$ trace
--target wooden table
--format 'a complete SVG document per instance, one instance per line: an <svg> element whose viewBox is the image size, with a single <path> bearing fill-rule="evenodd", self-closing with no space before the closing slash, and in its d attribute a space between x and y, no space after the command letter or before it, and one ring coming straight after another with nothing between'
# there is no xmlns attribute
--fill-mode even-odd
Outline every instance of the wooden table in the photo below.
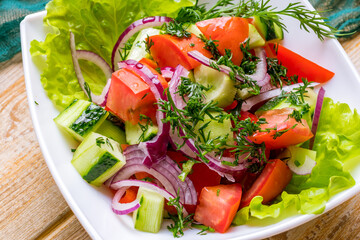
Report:
<svg viewBox="0 0 360 240"><path fill-rule="evenodd" d="M0 239L91 239L76 218L62 196L49 171L40 150L33 128L29 112L25 87L21 54L17 54L10 61L0 63L0 177ZM270 238L271 239L360 239L360 196L356 196L331 211L297 228ZM341 43L360 73L360 33L354 39Z"/></svg>

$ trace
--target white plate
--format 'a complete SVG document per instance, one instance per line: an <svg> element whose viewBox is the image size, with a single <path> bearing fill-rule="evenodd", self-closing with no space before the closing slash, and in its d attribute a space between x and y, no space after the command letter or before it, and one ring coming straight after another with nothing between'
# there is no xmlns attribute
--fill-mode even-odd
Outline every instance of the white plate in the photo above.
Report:
<svg viewBox="0 0 360 240"><path fill-rule="evenodd" d="M172 235L164 225L159 234L149 234L134 230L131 216L116 216L110 209L111 200L110 193L105 189L99 189L91 186L82 179L70 163L72 157L71 148L71 143L59 130L54 124L53 119L59 113L46 95L40 83L40 72L31 59L29 51L31 41L35 39L41 41L45 39L45 35L42 20L47 12L40 12L26 17L21 23L21 43L26 85L30 110L35 130L42 152L54 179L67 202L83 226L93 239L173 239ZM296 21L286 18L285 22L290 34L286 33L284 45L307 58L335 72L335 76L325 87L327 96L331 96L334 100L349 103L351 107L360 109L360 79L354 67L339 43L335 40L319 41L314 34L310 34L300 30ZM318 216L319 215L297 215L278 222L273 221L271 225L257 226L246 226L233 227L225 234L210 233L205 236L196 235L199 230L187 230L182 240L191 239L257 239L272 236L300 225ZM351 172L357 184L349 189L338 194L329 201L326 207L327 211L344 202L360 191L360 167ZM280 0L273 0L274 5L283 7L287 4ZM38 101L39 105L35 105L34 101ZM307 6L312 7L306 1Z"/></svg>

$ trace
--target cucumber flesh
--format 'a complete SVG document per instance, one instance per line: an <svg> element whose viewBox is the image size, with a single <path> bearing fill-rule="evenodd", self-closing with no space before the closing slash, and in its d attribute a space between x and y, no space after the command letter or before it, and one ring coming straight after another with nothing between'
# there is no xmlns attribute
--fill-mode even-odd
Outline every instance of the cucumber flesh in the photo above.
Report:
<svg viewBox="0 0 360 240"><path fill-rule="evenodd" d="M201 34L202 36L202 33L199 29L195 24L192 24L185 30L197 36L198 38Z"/></svg>
<svg viewBox="0 0 360 240"><path fill-rule="evenodd" d="M279 41L283 39L283 32L282 28L273 22L269 20L267 20L259 16L255 16L253 17L254 21L253 22L255 26L258 31L266 41Z"/></svg>
<svg viewBox="0 0 360 240"><path fill-rule="evenodd" d="M111 122L107 120L105 120L101 125L95 132L105 136L114 140L120 144L126 144L126 139L124 130L123 130L119 127L115 125Z"/></svg>
<svg viewBox="0 0 360 240"><path fill-rule="evenodd" d="M133 213L133 217L134 225L135 229L146 232L156 233L160 230L163 219L164 197L157 193L153 191L140 187L138 191L137 198L140 203L140 207Z"/></svg>
<svg viewBox="0 0 360 240"><path fill-rule="evenodd" d="M109 113L102 108L88 101L82 100L76 100L71 104L54 119L54 120L58 127L64 130L77 140L81 141L89 134L94 131L104 122L107 117Z"/></svg>
<svg viewBox="0 0 360 240"><path fill-rule="evenodd" d="M125 163L125 158L121 152L119 144L115 141L97 133L90 133L83 141L76 150L73 156L71 163L83 178L85 180L92 185L99 186L119 170Z"/></svg>
<svg viewBox="0 0 360 240"><path fill-rule="evenodd" d="M194 132L199 136L203 135L207 138L212 139L219 139L219 138L227 136L227 144L232 145L233 145L234 141L233 136L231 121L230 119L226 119L222 122L218 122L217 120L212 119L207 115L204 116L204 121L199 122L195 127ZM221 113L214 113L216 112L210 114L214 117L215 117ZM201 141L205 142L207 140L200 137ZM219 140L214 140L215 143L219 143ZM200 133L200 131L203 131L203 134Z"/></svg>
<svg viewBox="0 0 360 240"><path fill-rule="evenodd" d="M265 40L263 38L256 29L254 25L250 24L249 25L249 48L252 49L256 48L257 47L261 47L265 45Z"/></svg>
<svg viewBox="0 0 360 240"><path fill-rule="evenodd" d="M279 156L281 158L288 157L287 164L291 170L298 174L304 175L305 174L310 174L312 169L316 164L316 161L315 163L317 152L315 151L295 146L289 146L283 153L283 154Z"/></svg>
<svg viewBox="0 0 360 240"><path fill-rule="evenodd" d="M132 59L138 61L139 61L143 58L150 58L150 56L146 50L146 47L145 42L149 35L150 36L158 35L162 32L160 30L152 28L147 28L140 31L133 44L127 57L127 59Z"/></svg>
<svg viewBox="0 0 360 240"><path fill-rule="evenodd" d="M219 107L225 107L231 104L234 100L235 94L236 92L235 83L228 75L217 70L211 68L204 65L200 65L194 69L194 75L195 81L204 86L211 88L205 92L206 103L211 101L216 102Z"/></svg>
<svg viewBox="0 0 360 240"><path fill-rule="evenodd" d="M149 141L150 140L157 135L158 129L158 127L150 124L149 123L146 127L148 128L144 131L143 131L138 123L134 125L130 122L126 121L125 124L126 141L128 145L138 144L141 142Z"/></svg>

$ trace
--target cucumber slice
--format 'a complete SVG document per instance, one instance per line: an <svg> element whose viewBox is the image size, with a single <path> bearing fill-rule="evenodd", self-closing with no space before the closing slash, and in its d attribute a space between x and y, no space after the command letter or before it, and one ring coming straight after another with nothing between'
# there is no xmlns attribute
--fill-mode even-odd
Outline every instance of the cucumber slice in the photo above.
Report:
<svg viewBox="0 0 360 240"><path fill-rule="evenodd" d="M134 125L130 122L126 121L125 124L126 141L128 145L139 144L140 142L144 142L149 140L156 136L158 131L158 127L153 125L147 125L147 128L144 132L141 128L139 124Z"/></svg>
<svg viewBox="0 0 360 240"><path fill-rule="evenodd" d="M209 91L205 91L206 102L215 101L219 107L225 107L229 105L233 102L235 96L236 90L234 81L230 79L230 77L226 74L211 68L204 65L200 65L194 69L194 75L195 81L202 85L206 87L210 87Z"/></svg>
<svg viewBox="0 0 360 240"><path fill-rule="evenodd" d="M141 206L133 213L133 217L134 225L135 229L146 232L156 233L160 230L163 219L164 197L157 193L153 191L140 187L138 191L137 198L139 201Z"/></svg>
<svg viewBox="0 0 360 240"><path fill-rule="evenodd" d="M105 120L102 124L95 132L105 136L114 140L120 144L126 144L126 139L124 130L123 130L119 127L115 125L111 122L107 120Z"/></svg>
<svg viewBox="0 0 360 240"><path fill-rule="evenodd" d="M253 48L264 46L265 44L265 40L263 38L256 29L255 25L249 24L249 45L250 49L255 49Z"/></svg>
<svg viewBox="0 0 360 240"><path fill-rule="evenodd" d="M140 31L133 44L127 57L127 59L132 59L138 61L139 61L143 58L150 58L150 56L146 50L145 40L146 40L148 36L151 36L158 35L162 32L158 29L151 28L147 28Z"/></svg>
<svg viewBox="0 0 360 240"><path fill-rule="evenodd" d="M195 24L192 24L185 30L199 37L202 33L199 29Z"/></svg>
<svg viewBox="0 0 360 240"><path fill-rule="evenodd" d="M261 115L266 111L274 109L288 108L289 107L294 108L299 111L300 109L301 111L301 106L298 106L294 105L287 101L287 98L282 98L279 96L270 100L261 107L254 113L257 115ZM317 98L317 94L312 89L308 88L307 89L308 92L305 95L305 102L309 104L310 108L308 113L306 113L303 117L307 122L310 127L312 124L312 116L314 112Z"/></svg>
<svg viewBox="0 0 360 240"><path fill-rule="evenodd" d="M205 137L210 139L214 139L222 137L227 136L227 144L232 145L234 144L233 133L231 129L232 128L231 121L230 119L226 119L222 122L219 122L213 119L212 119L207 115L204 116L204 120L203 122L199 122L195 127L194 132L199 136L205 136ZM211 113L212 116L215 117L221 113ZM207 141L201 137L201 141L204 142ZM215 144L219 142L219 140L215 140ZM200 134L202 130L203 134Z"/></svg>
<svg viewBox="0 0 360 240"><path fill-rule="evenodd" d="M312 170L312 169L316 164L316 158L317 152L312 150L307 149L294 146L289 146L279 157L281 158L279 159L286 157L288 158L287 164L292 171L297 174L302 175L310 174Z"/></svg>
<svg viewBox="0 0 360 240"><path fill-rule="evenodd" d="M92 185L99 186L119 170L125 163L125 158L121 152L119 144L115 141L97 133L90 133L83 141L76 150L73 156L71 163L83 178L85 180Z"/></svg>
<svg viewBox="0 0 360 240"><path fill-rule="evenodd" d="M88 101L82 100L76 100L71 104L54 119L54 120L58 127L64 130L76 139L76 140L81 141L91 132L96 130L106 119L109 113L99 106L92 103Z"/></svg>
<svg viewBox="0 0 360 240"><path fill-rule="evenodd" d="M255 26L258 31L266 41L279 41L283 39L283 32L282 28L273 22L269 20L263 19L262 17L258 16L253 16L254 20L253 22Z"/></svg>

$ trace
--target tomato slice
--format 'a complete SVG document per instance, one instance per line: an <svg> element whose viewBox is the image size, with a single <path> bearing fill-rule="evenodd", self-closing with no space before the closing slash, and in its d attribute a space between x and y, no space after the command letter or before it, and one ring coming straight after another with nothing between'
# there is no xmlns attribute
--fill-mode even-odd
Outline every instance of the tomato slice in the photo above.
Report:
<svg viewBox="0 0 360 240"><path fill-rule="evenodd" d="M262 124L260 128L264 130L272 128L276 128L276 130L271 130L268 132L257 132L250 136L248 138L255 143L260 144L264 142L268 149L277 149L286 147L291 145L295 145L306 141L310 139L313 135L306 121L302 119L301 123L297 122L294 118L288 116L293 112L293 108L284 108L282 109L276 109L267 111L262 114L259 118L265 118L268 124ZM274 139L276 134L280 134L281 135Z"/></svg>
<svg viewBox="0 0 360 240"><path fill-rule="evenodd" d="M242 18L238 17L223 17L219 18L215 18L206 20L196 23L196 25L204 35L207 39L218 40L217 44L219 52L223 55L225 54L225 49L230 49L232 53L232 60L234 64L239 65L241 63L243 56L240 46L248 38L249 28L247 19Z"/></svg>
<svg viewBox="0 0 360 240"><path fill-rule="evenodd" d="M229 185L221 185L209 187L204 187L201 192L200 197L200 202L197 207L195 212L194 219L199 222L214 229L218 232L223 233L228 229L238 209L240 202L242 194L242 189L240 184L233 184Z"/></svg>
<svg viewBox="0 0 360 240"><path fill-rule="evenodd" d="M260 175L256 180L249 190L245 192L241 201L240 207L244 207L249 205L252 199L256 196L263 196L263 203L266 203L272 200L281 193L291 180L292 176L292 172L284 162L278 159L273 159L268 162Z"/></svg>
<svg viewBox="0 0 360 240"><path fill-rule="evenodd" d="M288 70L287 76L291 76L296 75L299 77L298 79L300 82L302 78L307 78L308 81L316 82L320 83L324 83L330 80L334 75L334 73L305 58L298 54L288 49L281 45L277 45L277 51L275 54L275 48L274 44L269 44L270 49L276 56L283 66L285 66Z"/></svg>
<svg viewBox="0 0 360 240"><path fill-rule="evenodd" d="M196 163L198 164L194 164L192 168L192 172L188 175L189 178L193 183L199 199L199 197L200 193L204 186L214 186L220 184L221 178L221 176L217 173L209 168L206 164L202 163ZM189 159L185 157L185 155L180 152L172 151L168 151L168 156L178 163L181 168L182 164L188 160Z"/></svg>
<svg viewBox="0 0 360 240"><path fill-rule="evenodd" d="M180 64L188 70L190 70L200 65L201 63L188 56L188 52L195 50L210 58L212 53L204 49L205 45L198 37L193 34L188 38L179 38L165 34L164 35L160 35L150 36L150 41L154 42L150 49L151 55L161 68L167 66L176 68Z"/></svg>
<svg viewBox="0 0 360 240"><path fill-rule="evenodd" d="M155 114L157 109L154 104L156 101L154 96L150 89L149 85L144 82L141 77L130 70L126 69L120 69L112 74L111 84L109 90L107 101L105 109L112 112L124 121L129 121L133 124L140 122L140 114L146 115L156 122ZM157 75L159 80L165 89L168 85L164 78L152 68L148 65L144 64L155 74Z"/></svg>
<svg viewBox="0 0 360 240"><path fill-rule="evenodd" d="M156 62L150 59L146 58L142 58L139 62L145 65L150 67L155 70L157 67L158 69L158 66Z"/></svg>

